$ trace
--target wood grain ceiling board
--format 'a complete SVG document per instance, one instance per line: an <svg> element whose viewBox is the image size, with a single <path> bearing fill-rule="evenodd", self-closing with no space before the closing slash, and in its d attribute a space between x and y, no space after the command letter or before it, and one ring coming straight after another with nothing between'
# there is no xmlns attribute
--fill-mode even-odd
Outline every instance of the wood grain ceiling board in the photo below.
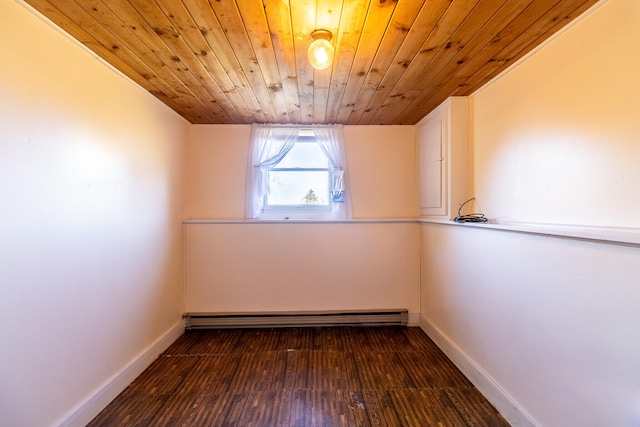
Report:
<svg viewBox="0 0 640 427"><path fill-rule="evenodd" d="M192 123L231 124L264 123L330 123L378 125L415 124L450 95L469 95L595 4L598 0L178 0L24 0L31 6L99 56ZM313 69L306 60L311 33L315 28L332 31L335 57L332 67L321 71Z"/></svg>

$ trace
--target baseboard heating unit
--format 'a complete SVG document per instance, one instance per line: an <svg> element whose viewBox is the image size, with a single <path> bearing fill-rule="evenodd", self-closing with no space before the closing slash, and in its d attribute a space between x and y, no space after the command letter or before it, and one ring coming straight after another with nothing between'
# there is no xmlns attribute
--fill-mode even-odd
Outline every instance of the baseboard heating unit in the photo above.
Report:
<svg viewBox="0 0 640 427"><path fill-rule="evenodd" d="M248 328L304 327L335 326L406 326L408 322L408 310L404 309L397 310L375 310L296 312L270 312L248 313L185 313L183 317L185 322L186 330L197 329Z"/></svg>

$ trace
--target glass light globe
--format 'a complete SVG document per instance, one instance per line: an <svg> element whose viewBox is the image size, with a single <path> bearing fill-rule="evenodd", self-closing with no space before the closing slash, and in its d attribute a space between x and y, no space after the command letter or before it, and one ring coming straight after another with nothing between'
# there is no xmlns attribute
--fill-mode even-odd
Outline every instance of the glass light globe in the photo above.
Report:
<svg viewBox="0 0 640 427"><path fill-rule="evenodd" d="M322 70L328 68L332 63L334 55L334 51L330 42L324 38L320 38L313 41L309 47L308 54L308 59L310 63L315 69Z"/></svg>

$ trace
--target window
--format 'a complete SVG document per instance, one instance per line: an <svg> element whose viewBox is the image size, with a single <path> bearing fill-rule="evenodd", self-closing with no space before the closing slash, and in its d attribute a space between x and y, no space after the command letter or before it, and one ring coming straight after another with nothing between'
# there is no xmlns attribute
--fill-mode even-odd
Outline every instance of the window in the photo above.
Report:
<svg viewBox="0 0 640 427"><path fill-rule="evenodd" d="M266 168L268 179L268 190L265 196L264 209L275 209L284 207L291 208L330 208L330 175L331 171L328 159L317 142L312 131L308 131L306 136L299 135L297 142L278 164L271 168Z"/></svg>
<svg viewBox="0 0 640 427"><path fill-rule="evenodd" d="M341 126L328 126L309 128L298 127L253 125L247 179L247 218L260 219L342 219L350 217L350 211L345 183L345 165Z"/></svg>

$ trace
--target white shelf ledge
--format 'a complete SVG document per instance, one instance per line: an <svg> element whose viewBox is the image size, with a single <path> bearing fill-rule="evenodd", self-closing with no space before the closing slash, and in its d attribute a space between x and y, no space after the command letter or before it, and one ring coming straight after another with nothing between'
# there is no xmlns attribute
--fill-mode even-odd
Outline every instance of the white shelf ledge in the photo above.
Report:
<svg viewBox="0 0 640 427"><path fill-rule="evenodd" d="M588 226L557 224L506 222L491 220L486 223L457 223L445 218L428 218L424 217L419 219L409 218L364 218L348 220L305 220L301 219L279 220L260 220L192 218L183 220L183 224L187 225L196 224L321 224L373 224L414 223L419 222L458 226L532 234L556 237L577 239L608 243L633 245L640 246L640 228L631 228L596 226Z"/></svg>
<svg viewBox="0 0 640 427"><path fill-rule="evenodd" d="M634 245L640 245L640 228L627 228L617 227L595 226L568 225L562 224L528 223L507 222L497 221L490 221L486 223L458 223L448 220L436 218L419 218L419 222L433 223L489 229L523 233L557 237L578 239L608 243Z"/></svg>
<svg viewBox="0 0 640 427"><path fill-rule="evenodd" d="M255 220L233 219L187 219L183 220L183 224L343 224L396 223L417 223L417 219L413 218L382 218L378 219L374 218L361 218L363 219L339 220L334 220L328 219L324 220L320 219L299 219L277 220Z"/></svg>

